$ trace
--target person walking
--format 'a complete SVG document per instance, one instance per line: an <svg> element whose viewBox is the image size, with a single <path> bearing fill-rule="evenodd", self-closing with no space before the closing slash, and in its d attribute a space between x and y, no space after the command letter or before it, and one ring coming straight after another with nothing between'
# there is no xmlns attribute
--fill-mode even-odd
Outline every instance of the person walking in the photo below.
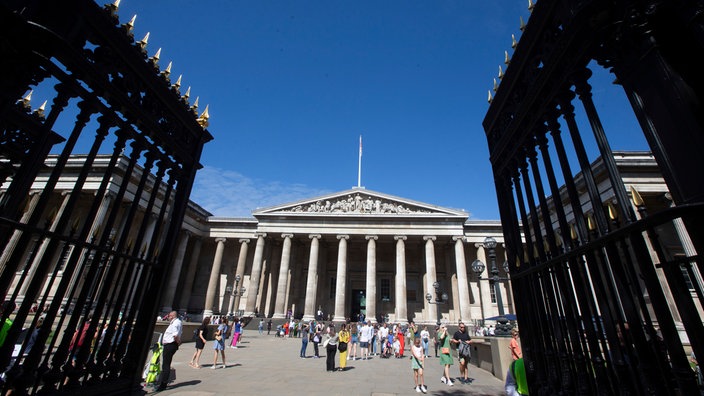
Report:
<svg viewBox="0 0 704 396"><path fill-rule="evenodd" d="M201 367L199 363L200 357L205 346L207 339L208 330L208 326L210 322L210 317L205 317L202 322L201 326L196 330L197 333L195 341L195 351L193 356L190 362L189 361L189 366L199 369Z"/></svg>
<svg viewBox="0 0 704 396"><path fill-rule="evenodd" d="M337 349L338 339L338 334L335 333L335 329L333 324L331 323L327 329L327 331L323 339L323 345L326 349L326 370L329 372L334 372L335 368L334 362Z"/></svg>
<svg viewBox="0 0 704 396"><path fill-rule="evenodd" d="M272 321L270 318L269 321L267 323L267 335L270 335L270 333L272 326Z"/></svg>
<svg viewBox="0 0 704 396"><path fill-rule="evenodd" d="M341 326L341 330L338 334L338 350L340 354L339 360L340 364L338 371L345 371L346 367L347 348L349 344L351 336L350 332L348 330L347 326L344 322Z"/></svg>
<svg viewBox="0 0 704 396"><path fill-rule="evenodd" d="M228 329L227 320L225 319L218 327L215 333L214 350L214 362L211 368L216 370L217 366L218 352L221 354L223 363L222 368L226 368L225 345L225 335Z"/></svg>
<svg viewBox="0 0 704 396"><path fill-rule="evenodd" d="M451 354L450 343L450 337L446 328L443 324L442 326L441 324L439 332L437 336L438 338L439 345L441 345L440 363L443 367L443 375L441 378L441 382L446 384L449 386L453 386L454 384L450 378L450 367L453 363L453 359Z"/></svg>
<svg viewBox="0 0 704 396"><path fill-rule="evenodd" d="M162 391L166 389L170 375L172 358L178 349L182 341L182 323L176 311L172 311L166 316L170 323L163 335L162 342L163 347L162 358L162 364L160 384L157 388L157 391Z"/></svg>
<svg viewBox="0 0 704 396"><path fill-rule="evenodd" d="M411 347L411 366L413 371L414 377L415 388L416 392L421 393L427 393L427 389L424 383L424 377L423 373L425 356L422 347L420 338L414 338L414 343Z"/></svg>
<svg viewBox="0 0 704 396"><path fill-rule="evenodd" d="M310 327L307 323L301 322L301 330L300 328L302 342L301 346L300 355L299 353L300 357L301 358L305 359L306 357L307 348L309 340L309 335Z"/></svg>
<svg viewBox="0 0 704 396"><path fill-rule="evenodd" d="M241 334L242 329L241 328L241 320L237 317L235 317L232 326L233 326L232 339L230 347L234 349L237 349L237 343L239 342Z"/></svg>
<svg viewBox="0 0 704 396"><path fill-rule="evenodd" d="M460 376L460 382L467 384L469 383L468 371L469 371L468 367L471 356L471 338L468 330L463 322L460 322L458 331L456 331L452 338L451 343L458 345L458 352Z"/></svg>
<svg viewBox="0 0 704 396"><path fill-rule="evenodd" d="M427 359L429 356L429 349L430 335L428 329L427 331L427 326L424 326L420 333L421 344L424 352L424 355Z"/></svg>
<svg viewBox="0 0 704 396"><path fill-rule="evenodd" d="M262 318L259 323L258 328L259 334L262 335L263 335L264 321L264 319Z"/></svg>

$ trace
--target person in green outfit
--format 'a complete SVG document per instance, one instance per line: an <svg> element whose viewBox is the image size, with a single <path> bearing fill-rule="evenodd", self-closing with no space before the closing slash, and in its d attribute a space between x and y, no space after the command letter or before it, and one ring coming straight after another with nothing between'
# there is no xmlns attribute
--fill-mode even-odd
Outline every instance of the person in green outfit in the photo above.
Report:
<svg viewBox="0 0 704 396"><path fill-rule="evenodd" d="M505 391L508 396L525 396L529 395L524 363L523 358L521 357L511 363L507 372L505 386Z"/></svg>
<svg viewBox="0 0 704 396"><path fill-rule="evenodd" d="M450 337L446 328L445 325L441 325L439 331L437 335L439 343L441 347L440 364L444 366L444 370L443 375L441 378L441 382L446 384L449 386L453 386L454 384L450 377L450 367L453 363L450 345Z"/></svg>

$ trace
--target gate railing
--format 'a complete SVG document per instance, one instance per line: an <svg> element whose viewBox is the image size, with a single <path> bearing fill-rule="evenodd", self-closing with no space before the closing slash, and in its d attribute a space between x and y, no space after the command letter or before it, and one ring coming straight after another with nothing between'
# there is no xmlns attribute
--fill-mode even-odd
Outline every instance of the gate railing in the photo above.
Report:
<svg viewBox="0 0 704 396"><path fill-rule="evenodd" d="M1 319L7 326L0 335L0 367L7 367L2 376L3 392L109 394L126 393L140 385L143 362L149 349L160 295L168 274L203 146L212 138L207 131L207 111L199 117L185 95L179 93L179 83L171 83L168 70L160 70L157 57L146 58L146 40L135 42L130 24L119 24L115 5L99 6L92 1L81 0L72 2L0 1L0 226L0 290L3 296ZM38 107L31 104L32 93L52 99Z"/></svg>

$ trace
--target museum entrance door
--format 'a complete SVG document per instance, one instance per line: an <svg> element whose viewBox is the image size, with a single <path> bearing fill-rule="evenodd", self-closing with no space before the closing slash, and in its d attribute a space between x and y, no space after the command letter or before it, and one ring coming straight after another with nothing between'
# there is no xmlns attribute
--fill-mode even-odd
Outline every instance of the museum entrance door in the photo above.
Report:
<svg viewBox="0 0 704 396"><path fill-rule="evenodd" d="M365 290L361 289L354 289L352 292L352 304L350 313L352 313L350 317L351 321L356 322L360 320L360 314L366 316L366 301Z"/></svg>

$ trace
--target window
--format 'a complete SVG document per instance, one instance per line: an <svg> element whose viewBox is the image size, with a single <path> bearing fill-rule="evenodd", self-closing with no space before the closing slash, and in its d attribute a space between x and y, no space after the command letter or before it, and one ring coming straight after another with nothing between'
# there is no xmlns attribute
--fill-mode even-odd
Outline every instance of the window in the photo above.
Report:
<svg viewBox="0 0 704 396"><path fill-rule="evenodd" d="M329 291L330 289L329 297L330 299L334 299L336 295L336 277L331 277L330 280L330 284Z"/></svg>
<svg viewBox="0 0 704 396"><path fill-rule="evenodd" d="M381 295L382 301L390 301L390 281L387 277L387 279L382 279L380 280L381 290Z"/></svg>
<svg viewBox="0 0 704 396"><path fill-rule="evenodd" d="M491 303L497 303L496 294L496 287L494 283L492 282L491 281L489 290L490 288Z"/></svg>

